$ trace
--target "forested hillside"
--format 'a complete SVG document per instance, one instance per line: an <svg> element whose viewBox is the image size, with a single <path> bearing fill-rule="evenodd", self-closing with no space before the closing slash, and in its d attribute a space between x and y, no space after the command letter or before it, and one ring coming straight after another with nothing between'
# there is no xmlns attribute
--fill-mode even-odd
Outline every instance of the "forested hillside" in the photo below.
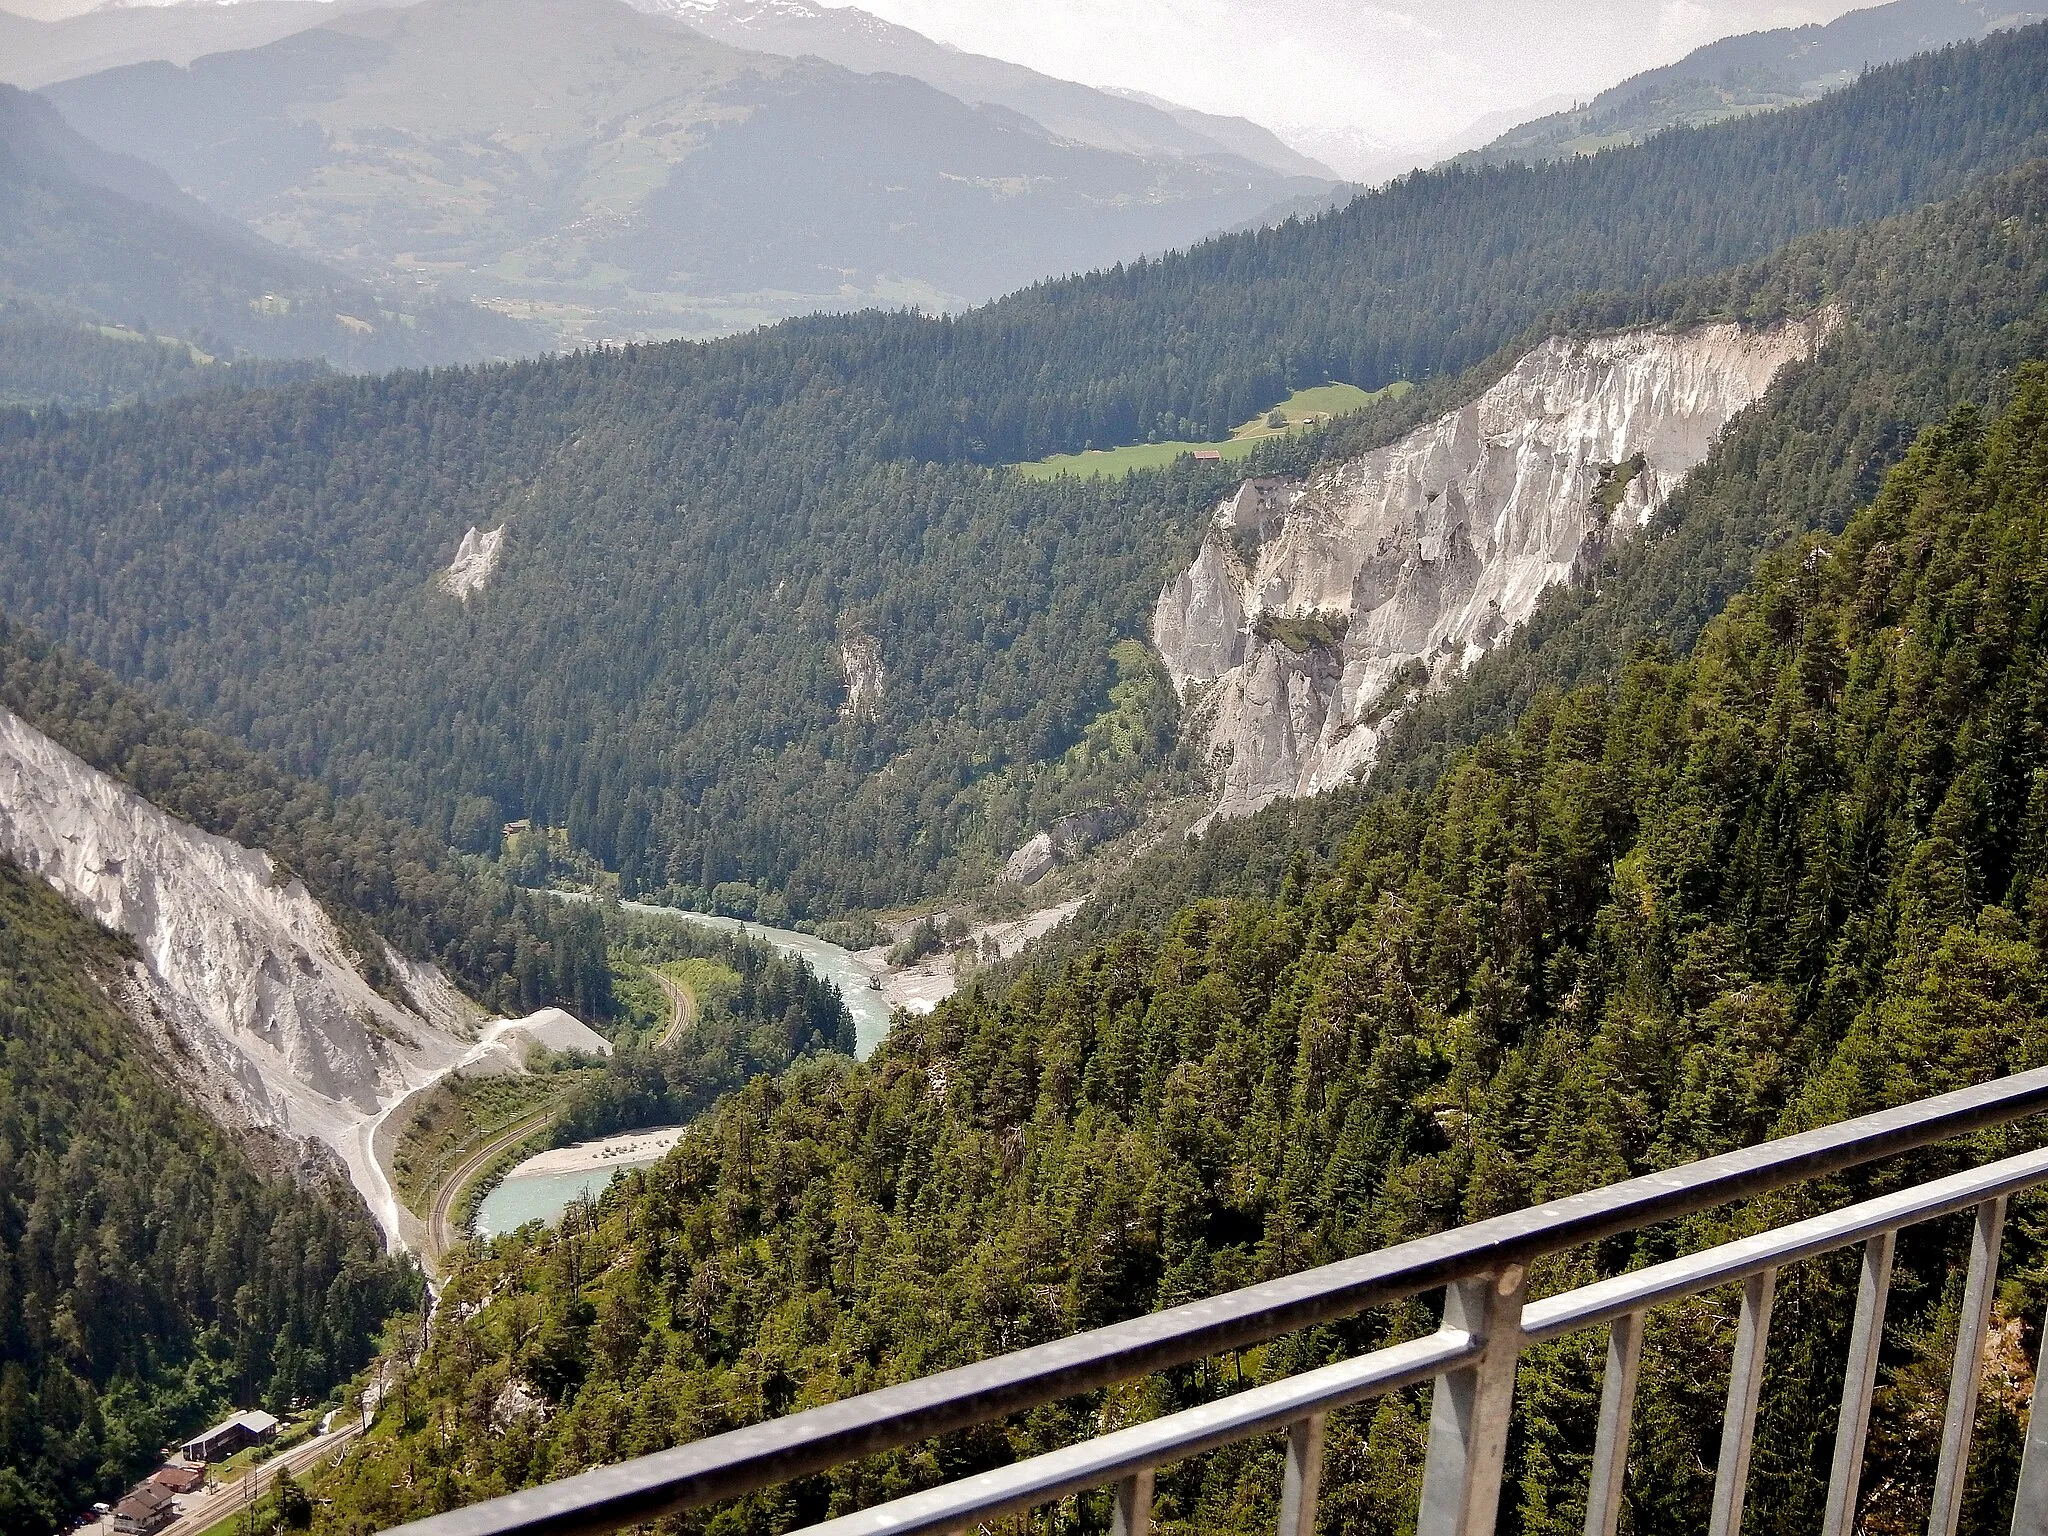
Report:
<svg viewBox="0 0 2048 1536"><path fill-rule="evenodd" d="M1660 135L1642 146L1539 168L1445 169L1411 176L1325 216L1208 241L1166 258L1034 287L958 319L922 322L900 317L805 322L760 339L790 363L830 372L854 390L875 392L887 418L862 424L886 454L1002 462L1147 438L1216 439L1293 388L1334 378L1366 388L1460 372L1525 332L1547 309L1590 290L1634 290L1752 260L1806 231L1867 221L1954 194L1972 177L2008 167L2048 148L2048 104L2036 86L2048 68L2048 26L2038 26L1872 71L1852 88L1805 109ZM757 353L718 350L708 358L754 383Z"/></svg>
<svg viewBox="0 0 2048 1536"><path fill-rule="evenodd" d="M1774 554L1686 657L1646 648L1612 679L1542 696L1516 729L1460 755L1433 789L1379 800L1325 869L1296 871L1276 900L1198 903L1160 935L1128 934L1069 964L1025 971L999 993L976 987L895 1034L867 1065L823 1064L752 1084L669 1157L560 1231L506 1241L454 1277L450 1297L489 1305L438 1332L409 1414L392 1413L331 1484L330 1529L369 1527L1806 1126L2048 1061L2042 946L2048 943L2048 795L2037 772L2048 724L2048 368L2030 367L1993 423L1968 406L1927 434L1837 539L1803 538ZM1212 1395L1432 1324L1413 1306L852 1469L685 1528L765 1531ZM1953 1222L1902 1242L1877 1411L1861 1522L1886 1531L1923 1525L1964 1244ZM1778 1313L1797 1320L1771 1354L1748 1512L1761 1529L1817 1526L1855 1268L1851 1255L1784 1273ZM1710 1300L1653 1313L1629 1475L1636 1532L1696 1530L1710 1494L1730 1313ZM1603 1339L1596 1331L1535 1350L1522 1376L1504 1530L1578 1531ZM1424 1434L1419 1392L1332 1419L1323 1528L1373 1533L1411 1529ZM1279 1482L1279 1445L1260 1441L1161 1472L1159 1518L1170 1533L1269 1530ZM1972 1528L2001 1530L2016 1464L2021 1386L1983 1401ZM1713 1212L1626 1250L1570 1255L1539 1267L1539 1292L1732 1230ZM2041 1234L2017 1222L2000 1319L2037 1316ZM549 1408L493 1426L492 1405L515 1378ZM1835 1180L1813 1200L1880 1186L1897 1171ZM1107 1527L1100 1498L1075 1511L1082 1529Z"/></svg>
<svg viewBox="0 0 2048 1536"><path fill-rule="evenodd" d="M318 360L212 360L187 343L119 327L58 320L0 304L0 407L54 405L68 409L112 408L216 389L261 388L313 378L326 370Z"/></svg>
<svg viewBox="0 0 2048 1536"><path fill-rule="evenodd" d="M1917 203L2047 141L2048 27L1885 69L1816 107L1685 135L1575 165L1422 176L1321 220L1207 244L1187 256L1033 290L955 322L880 315L795 323L717 346L629 349L477 371L330 381L103 415L0 420L0 605L175 705L322 781L462 843L465 829L526 815L561 827L635 891L700 903L720 884L772 891L800 916L901 903L988 879L1007 853L1062 813L1159 795L1186 782L1164 676L1120 675L1117 645L1143 635L1159 584L1229 482L1222 468L1188 463L1119 481L1033 481L956 460L1144 430L1170 403L1177 427L1241 420L1292 375L1443 374L1496 351L1587 285L1628 283L1628 292L1583 321L1723 306L1745 316L1839 301L1871 358L1913 360L1924 350L1914 316L1940 306L1950 376L1913 394L1871 384L1810 452L1866 454L1866 474L1963 394L1992 334L2033 310L2043 286L2027 233L2014 266L1999 229L1919 227L1928 248L1896 275L1849 261L1798 285L1766 266L1703 294L1654 284L1760 253L1798 230ZM461 601L433 586L469 528L508 530L490 585ZM1318 446L1301 436L1232 471L1303 466ZM853 709L847 660L873 646L880 683ZM1783 519L1800 528L1843 513L1841 498ZM1728 541L1721 568L1745 570L1754 546Z"/></svg>
<svg viewBox="0 0 2048 1536"><path fill-rule="evenodd" d="M660 358L645 352L466 374L331 382L287 394L211 399L118 418L15 420L0 448L0 497L9 509L0 599L134 679L334 786L417 816L459 845L517 814L560 825L636 890L701 903L723 882L778 890L801 915L889 904L981 875L1056 814L1185 783L1172 754L1175 714L1165 678L1140 667L1115 701L1117 642L1143 633L1158 584L1230 481L1223 469L1190 464L1123 480L1034 482L970 468L878 463L864 452L845 398L822 377L792 400L742 410L738 429L712 427L723 397L710 388L654 390ZM1578 308L1559 322L1595 325L1726 312L1760 321L1833 301L1850 321L1817 366L1790 381L1707 469L1702 502L1682 495L1671 515L1680 533L1619 557L1651 563L1630 624L1698 625L1772 536L1838 523L1915 430L2031 352L2048 288L2048 176L2034 169L1950 205L1866 231L1818 236L1736 274ZM509 550L487 589L463 604L429 585L468 527L504 524ZM849 714L841 645L858 634L879 645L883 688L859 718ZM1342 453L1455 396L1472 382L1431 385L1330 444ZM1317 442L1278 439L1253 466L1305 465ZM798 475L790 456L805 441L821 447ZM1601 640L1608 666L1634 629ZM1546 642L1546 665L1575 653ZM1601 588L1624 602L1634 580Z"/></svg>
<svg viewBox="0 0 2048 1536"><path fill-rule="evenodd" d="M344 1380L372 1354L386 1317L414 1303L418 1272L384 1255L377 1228L337 1170L258 1167L245 1147L184 1100L110 996L131 960L126 947L12 864L0 860L0 1533L42 1536L96 1498L108 1498L159 1460L159 1448L232 1407L262 1402L278 1410ZM280 1143L257 1143L269 1160L298 1156Z"/></svg>

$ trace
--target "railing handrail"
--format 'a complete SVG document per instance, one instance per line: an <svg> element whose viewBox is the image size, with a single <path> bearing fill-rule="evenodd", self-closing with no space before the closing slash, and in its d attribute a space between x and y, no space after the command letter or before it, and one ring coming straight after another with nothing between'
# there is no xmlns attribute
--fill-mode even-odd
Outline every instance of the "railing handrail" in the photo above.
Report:
<svg viewBox="0 0 2048 1536"><path fill-rule="evenodd" d="M2048 1109L2048 1068L2039 1068L1494 1217L1384 1249L750 1426L400 1526L404 1536L570 1536L611 1530L740 1495L1079 1393L1231 1351L1429 1291L1520 1267L1541 1256L1878 1160Z"/></svg>

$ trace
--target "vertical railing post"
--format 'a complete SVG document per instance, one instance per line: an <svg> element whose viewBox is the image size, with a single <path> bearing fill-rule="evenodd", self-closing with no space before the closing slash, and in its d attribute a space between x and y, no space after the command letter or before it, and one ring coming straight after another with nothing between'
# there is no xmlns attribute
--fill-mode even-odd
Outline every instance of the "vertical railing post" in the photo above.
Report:
<svg viewBox="0 0 2048 1536"><path fill-rule="evenodd" d="M1869 1238L1864 1245L1857 1305L1844 1381L1839 1422L1822 1536L1848 1536L1853 1522L1861 1480L1870 1409L1876 1378L1897 1233L1889 1230Z"/></svg>
<svg viewBox="0 0 2048 1536"><path fill-rule="evenodd" d="M1970 1257L1958 1326L1928 1536L1956 1536L1981 1381L1984 1348L1995 1286L2007 1201L2003 1195L1977 1206Z"/></svg>
<svg viewBox="0 0 2048 1536"><path fill-rule="evenodd" d="M1746 1278L1726 1405L1708 1536L1736 1536L1740 1530L1771 1314L1774 1299L1776 1270L1770 1268Z"/></svg>
<svg viewBox="0 0 2048 1536"><path fill-rule="evenodd" d="M1324 1449L1326 1417L1316 1414L1288 1426L1287 1452L1279 1524L1279 1536L1313 1536L1316 1522Z"/></svg>
<svg viewBox="0 0 2048 1536"><path fill-rule="evenodd" d="M1121 1480L1116 1486L1112 1536L1149 1536L1155 1483L1155 1470L1147 1468Z"/></svg>
<svg viewBox="0 0 2048 1536"><path fill-rule="evenodd" d="M1439 1377L1435 1381L1417 1536L1491 1536L1498 1512L1504 1458L1518 1361L1523 1343L1521 1325L1525 1271L1512 1264L1498 1274L1457 1282L1447 1288L1443 1326L1468 1332L1484 1346L1476 1363Z"/></svg>
<svg viewBox="0 0 2048 1536"><path fill-rule="evenodd" d="M2048 1318L2044 1318L2041 1329L2041 1345L2036 1361L2036 1382L2024 1444L2011 1528L2012 1536L2039 1536L2048 1529Z"/></svg>
<svg viewBox="0 0 2048 1536"><path fill-rule="evenodd" d="M1612 1322L1585 1523L1585 1536L1615 1536L1622 1497L1646 1315L1638 1310Z"/></svg>

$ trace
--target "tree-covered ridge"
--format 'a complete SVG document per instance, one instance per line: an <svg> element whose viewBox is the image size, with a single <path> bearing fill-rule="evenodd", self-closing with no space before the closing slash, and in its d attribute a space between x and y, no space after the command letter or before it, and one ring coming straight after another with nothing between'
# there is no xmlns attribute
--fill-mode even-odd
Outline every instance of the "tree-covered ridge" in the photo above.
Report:
<svg viewBox="0 0 2048 1536"><path fill-rule="evenodd" d="M129 679L345 793L361 793L448 836L522 814L562 827L636 891L700 900L726 881L779 889L799 913L891 904L985 871L1057 814L1129 796L1172 768L1174 705L1161 681L1139 728L1088 742L1120 679L1117 645L1142 634L1171 547L1163 527L1195 528L1228 483L1221 470L1189 464L1131 481L1038 484L973 468L879 462L824 382L731 428L713 395L682 404L614 360L594 356L500 372L406 375L179 403L175 422L153 410L11 422L2 603ZM509 542L491 585L464 604L432 587L468 526L503 526ZM849 712L842 648L862 634L880 644L883 685L872 711ZM1303 463L1314 442L1277 440L1253 464Z"/></svg>
<svg viewBox="0 0 2048 1536"><path fill-rule="evenodd" d="M597 1463L2048 1059L2048 780L2036 769L2048 740L2048 369L2030 368L1990 428L1968 407L1922 439L1843 534L1781 549L1683 660L1648 647L1612 681L1543 695L1517 729L1461 754L1434 788L1376 802L1328 866L1297 866L1276 900L1198 903L1161 934L1136 933L904 1023L866 1066L815 1066L748 1085L671 1156L558 1235L506 1243L455 1277L450 1296L491 1304L442 1333L423 1365L427 1411L386 1421L333 1485L332 1529L362 1529ZM817 1479L689 1528L767 1531L1431 1325L1413 1306ZM1818 1524L1854 1256L1785 1273L1750 1509L1764 1529ZM1873 1530L1923 1523L1963 1249L1953 1222L1902 1241L1874 1442L1888 1474L1865 1490ZM1629 1481L1636 1531L1695 1529L1710 1492L1730 1316L1712 1297L1654 1315ZM1578 1530L1603 1339L1590 1335L1537 1350L1523 1374L1504 1530ZM1426 1403L1410 1392L1332 1422L1323 1529L1390 1533L1411 1529ZM1269 1529L1278 1482L1278 1448L1259 1443L1165 1473L1160 1516L1170 1532ZM1620 1249L1561 1257L1536 1276L1543 1291L1730 1233L1741 1217L1713 1213ZM1981 1408L1977 1529L1998 1527L2016 1466L2018 1403L1994 1391ZM552 1411L493 1434L489 1408L512 1378L540 1391ZM2037 1296L2042 1238L2031 1217L2014 1223L2007 1273ZM1808 1193L1827 1201L1901 1176L1892 1168ZM1103 1503L1060 1512L1060 1528L1107 1528Z"/></svg>
<svg viewBox="0 0 2048 1536"><path fill-rule="evenodd" d="M301 1181L253 1166L248 1150L183 1099L110 996L133 961L123 942L93 925L37 880L0 860L0 1530L11 1536L41 1536L95 1499L109 1497L157 1461L159 1447L199 1428L227 1407L264 1403L278 1410L342 1381L370 1356L386 1318L416 1298L417 1271L384 1255L376 1228L337 1170L315 1169Z"/></svg>
<svg viewBox="0 0 2048 1536"><path fill-rule="evenodd" d="M113 408L207 390L267 387L317 376L326 369L320 361L208 360L184 342L54 319L0 303L0 407L56 405L68 409Z"/></svg>
<svg viewBox="0 0 2048 1536"><path fill-rule="evenodd" d="M784 328L764 338L833 366L851 389L875 389L887 407L883 451L929 458L1013 461L1158 437L1212 440L1295 388L1337 379L1368 389L1462 372L1518 336L1552 308L1590 290L1637 291L1752 260L1808 231L1866 222L1956 194L1972 178L2011 167L2048 147L2048 103L2037 85L2048 69L2048 26L2036 26L1870 71L1854 86L1809 107L1659 135L1642 145L1539 167L1444 168L1412 175L1320 217L1214 239L1157 260L1040 285L953 320L825 320Z"/></svg>
<svg viewBox="0 0 2048 1536"><path fill-rule="evenodd" d="M797 323L713 346L626 349L492 369L349 379L109 413L0 417L0 607L295 770L469 846L468 830L523 816L561 827L635 891L696 904L722 885L753 885L808 917L920 900L991 877L1006 854L1062 814L1182 787L1171 692L1156 680L1137 730L1090 731L1116 704L1117 646L1146 634L1153 598L1231 477L1192 462L1119 481L1032 483L1000 470L898 457L980 451L927 436L994 411L1051 423L1050 390L1107 410L1153 397L1129 367L1178 371L1213 353L1249 380L1275 356L1309 356L1274 327L1302 323L1355 341L1399 325L1402 372L1442 372L1503 345L1583 285L1699 272L1805 227L1950 189L2033 144L2048 31L2037 29L1884 71L1814 109L1659 142L1583 165L1424 176L1340 216L1206 245L1184 258L1043 288L953 322L876 315ZM1882 348L1928 306L1945 306L1960 338L2038 276L1975 225L1947 226L1920 226L1931 259L1889 286L1860 269L1835 295ZM509 530L492 584L462 603L432 585L469 527ZM1886 414L1893 436L1867 441L1877 469L1968 388ZM845 657L878 646L882 687L851 710ZM1306 466L1316 438L1277 441L1234 473ZM1674 292L1638 289L1607 306L1653 317ZM1426 271L1465 275L1443 290L1401 287ZM1723 566L1745 572L1755 549L1728 540ZM1754 297L1713 290L1740 313Z"/></svg>
<svg viewBox="0 0 2048 1536"><path fill-rule="evenodd" d="M590 1021L611 1011L603 921L595 911L566 908L518 890L417 828L383 815L358 798L344 797L282 771L260 754L192 724L101 670L0 615L0 707L7 708L92 766L125 782L163 810L219 835L264 851L301 878L343 927L363 941L374 930L409 957L436 962L478 999L514 1015L559 1002ZM358 942L364 973L385 991L399 988L375 942Z"/></svg>

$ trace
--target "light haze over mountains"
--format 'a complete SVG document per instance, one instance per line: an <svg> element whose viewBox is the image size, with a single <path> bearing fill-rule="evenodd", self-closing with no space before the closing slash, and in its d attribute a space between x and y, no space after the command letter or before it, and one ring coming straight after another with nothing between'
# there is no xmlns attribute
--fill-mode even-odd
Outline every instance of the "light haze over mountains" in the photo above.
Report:
<svg viewBox="0 0 2048 1536"><path fill-rule="evenodd" d="M382 297L352 297L323 322L337 338L378 334L385 361L497 355L587 342L722 334L796 314L873 305L954 311L1044 278L1094 269L1343 202L1364 181L1466 150L1498 161L1588 152L1679 124L1808 100L1873 64L2029 19L2000 0L1897 0L1821 25L1724 39L1580 102L1556 96L1534 117L1512 105L1563 68L1537 43L1510 82L1488 51L1529 33L1542 5L1482 18L1475 0L1439 12L1137 0L1091 14L1091 55L1067 54L1080 12L1056 0L1022 30L938 0L883 0L873 9L818 0L431 0L409 7L331 0L105 5L75 14L78 0L12 0L44 19L0 9L0 77L43 94L94 145L145 164L218 219ZM1574 13L1572 69L1650 62L1702 28L1837 10L1836 4L1746 2L1712 10L1622 2ZM5 299L192 336L189 306L50 292L52 225L35 219L17 239ZM491 310L473 328L436 321L443 343L394 351L396 315L428 301ZM243 352L253 328L215 305L206 333ZM361 367L362 342L320 354ZM1262 118L1205 110L1238 102ZM1290 89L1260 95L1277 69Z"/></svg>

